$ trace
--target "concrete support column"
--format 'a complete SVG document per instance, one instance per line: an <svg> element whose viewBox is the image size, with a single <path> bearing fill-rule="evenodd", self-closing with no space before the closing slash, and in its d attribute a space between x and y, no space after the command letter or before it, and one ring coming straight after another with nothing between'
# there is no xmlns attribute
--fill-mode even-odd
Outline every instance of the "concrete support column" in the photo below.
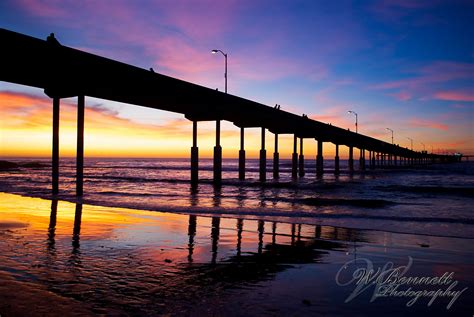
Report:
<svg viewBox="0 0 474 317"><path fill-rule="evenodd" d="M365 169L365 151L364 149L360 149L360 154L359 165L359 169L362 171L366 170Z"/></svg>
<svg viewBox="0 0 474 317"><path fill-rule="evenodd" d="M197 142L197 121L193 121L193 145L191 148L191 183L193 186L198 184L198 163L199 159Z"/></svg>
<svg viewBox="0 0 474 317"><path fill-rule="evenodd" d="M349 157L348 161L349 167L349 171L352 172L354 171L354 167L353 154L353 148L351 145L349 148Z"/></svg>
<svg viewBox="0 0 474 317"><path fill-rule="evenodd" d="M213 176L214 184L220 184L222 180L222 148L220 145L220 120L216 120L216 144L214 148L213 170Z"/></svg>
<svg viewBox="0 0 474 317"><path fill-rule="evenodd" d="M393 158L393 163L396 167L397 163L398 165L397 160L397 155L394 155Z"/></svg>
<svg viewBox="0 0 474 317"><path fill-rule="evenodd" d="M77 141L76 164L76 196L83 196L83 177L84 155L84 121L85 103L85 99L84 95L79 95L78 98L77 126Z"/></svg>
<svg viewBox="0 0 474 317"><path fill-rule="evenodd" d="M316 172L317 176L322 176L323 172L323 141L321 140L317 140L317 148L316 167Z"/></svg>
<svg viewBox="0 0 474 317"><path fill-rule="evenodd" d="M297 137L298 136L294 135L294 140L292 158L292 176L293 178L297 178L298 170L298 163L297 144Z"/></svg>
<svg viewBox="0 0 474 317"><path fill-rule="evenodd" d="M53 126L52 149L52 194L54 195L58 194L59 190L59 125L60 103L60 99L56 97L53 100Z"/></svg>
<svg viewBox="0 0 474 317"><path fill-rule="evenodd" d="M259 178L261 182L265 182L266 180L266 159L265 140L265 129L266 128L262 127L261 132L261 141L260 160L260 167L259 171L260 173Z"/></svg>
<svg viewBox="0 0 474 317"><path fill-rule="evenodd" d="M240 141L239 160L239 179L241 180L245 180L245 159L244 140L244 127L241 127L240 132Z"/></svg>
<svg viewBox="0 0 474 317"><path fill-rule="evenodd" d="M279 134L275 133L275 142L273 158L273 178L275 179L279 179L279 161L278 142L278 135Z"/></svg>
<svg viewBox="0 0 474 317"><path fill-rule="evenodd" d="M299 163L299 176L302 177L305 175L304 162L303 145L303 138L300 138L300 146Z"/></svg>
<svg viewBox="0 0 474 317"><path fill-rule="evenodd" d="M336 146L335 151L335 173L337 176L340 172L339 155L339 144L334 145Z"/></svg>

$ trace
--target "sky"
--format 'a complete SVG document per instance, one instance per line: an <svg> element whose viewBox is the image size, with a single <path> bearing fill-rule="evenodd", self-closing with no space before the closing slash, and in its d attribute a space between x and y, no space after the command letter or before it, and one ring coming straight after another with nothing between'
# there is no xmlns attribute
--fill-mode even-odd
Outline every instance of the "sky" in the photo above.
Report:
<svg viewBox="0 0 474 317"><path fill-rule="evenodd" d="M5 0L0 2L0 27L44 39L53 31L61 44L127 63L214 89L224 90L224 56L210 53L212 49L220 49L228 54L228 93L271 106L279 103L282 109L299 114L307 114L310 118L353 130L355 118L348 110L358 113L359 133L391 142L390 127L394 132L394 143L410 148L413 138L413 149L437 153L454 152L474 154L473 120L474 104L474 2L458 0L297 1L264 0L122 1ZM192 123L179 114L86 97L85 156L152 157L188 157L192 143ZM0 82L0 156L49 156L51 152L52 126L52 101L39 89ZM61 100L60 153L64 156L75 156L76 98ZM223 157L238 157L239 129L229 122L222 122ZM199 122L198 144L201 157L211 157L215 138L213 122ZM257 157L260 145L259 129L246 129L246 148L248 157ZM280 157L290 157L292 150L292 136L280 136ZM316 155L316 140L305 139L305 155ZM324 156L334 156L334 144L324 143ZM273 153L273 135L267 132L267 153ZM341 147L341 156L346 156L347 148Z"/></svg>

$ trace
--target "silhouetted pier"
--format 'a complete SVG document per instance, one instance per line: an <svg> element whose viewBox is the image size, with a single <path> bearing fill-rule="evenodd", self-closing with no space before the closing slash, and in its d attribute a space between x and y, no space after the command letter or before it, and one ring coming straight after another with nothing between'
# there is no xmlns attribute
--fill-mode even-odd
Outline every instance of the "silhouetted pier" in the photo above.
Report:
<svg viewBox="0 0 474 317"><path fill-rule="evenodd" d="M77 195L81 196L83 192L84 121L85 96L109 100L184 114L192 122L191 181L193 185L198 184L199 156L197 137L198 121L216 121L216 141L214 149L214 183L220 185L222 178L222 148L220 144L220 124L222 120L231 122L240 129L239 172L239 179L245 180L245 149L244 144L245 128L261 128L260 170L259 175L261 182L266 181L267 172L266 131L273 133L275 140L275 151L273 155L273 178L279 179L279 165L278 136L282 134L293 134L292 173L293 178L305 176L305 159L303 151L304 139L317 140L316 173L320 177L323 173L323 146L325 141L336 145L335 174L339 174L339 146L349 146L349 171L354 172L354 147L360 150L359 166L362 171L367 168L366 155L368 153L368 167L421 165L429 163L459 160L459 158L451 155L439 155L414 151L373 138L291 113L236 96L221 92L130 65L88 53L61 45L51 34L46 41L0 28L0 40L2 44L0 55L2 66L0 73L0 81L9 82L44 89L45 94L52 98L53 110L52 186L54 194L58 193L59 157L59 115L61 98L78 97L77 137Z"/></svg>

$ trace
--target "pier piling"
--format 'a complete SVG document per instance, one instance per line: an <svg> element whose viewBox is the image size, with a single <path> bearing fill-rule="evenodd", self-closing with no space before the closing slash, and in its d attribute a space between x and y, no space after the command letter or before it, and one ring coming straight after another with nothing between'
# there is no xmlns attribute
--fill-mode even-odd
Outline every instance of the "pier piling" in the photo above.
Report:
<svg viewBox="0 0 474 317"><path fill-rule="evenodd" d="M292 178L297 178L298 170L298 163L297 144L297 137L295 133L294 138L293 146L292 161Z"/></svg>
<svg viewBox="0 0 474 317"><path fill-rule="evenodd" d="M220 144L220 120L216 120L216 144L214 148L213 172L213 178L214 184L219 185L221 184L222 178L222 148Z"/></svg>
<svg viewBox="0 0 474 317"><path fill-rule="evenodd" d="M53 127L52 150L52 191L53 195L58 194L59 190L59 125L60 103L60 99L57 97L53 97Z"/></svg>
<svg viewBox="0 0 474 317"><path fill-rule="evenodd" d="M352 173L354 171L354 167L353 152L353 148L351 145L349 148L349 157L348 161L349 167L349 171Z"/></svg>
<svg viewBox="0 0 474 317"><path fill-rule="evenodd" d="M244 127L241 127L240 130L240 141L239 160L239 180L245 180L245 158L244 139Z"/></svg>
<svg viewBox="0 0 474 317"><path fill-rule="evenodd" d="M260 160L259 179L261 182L265 182L266 180L266 158L265 139L265 129L266 128L262 127L261 132L261 141Z"/></svg>
<svg viewBox="0 0 474 317"><path fill-rule="evenodd" d="M194 186L198 184L198 181L199 159L197 141L197 121L193 121L193 145L191 148L191 184Z"/></svg>
<svg viewBox="0 0 474 317"><path fill-rule="evenodd" d="M323 141L321 140L317 140L317 148L316 167L316 173L318 177L322 176L323 172Z"/></svg>
<svg viewBox="0 0 474 317"><path fill-rule="evenodd" d="M275 179L279 179L279 161L278 142L278 135L279 134L275 133L275 142L273 158L273 178Z"/></svg>
<svg viewBox="0 0 474 317"><path fill-rule="evenodd" d="M301 137L300 140L300 146L299 163L299 176L302 177L305 175L304 160L303 143L303 137Z"/></svg>
<svg viewBox="0 0 474 317"><path fill-rule="evenodd" d="M77 141L76 164L76 196L83 196L83 178L84 156L84 122L85 102L85 98L83 94L78 96L77 121Z"/></svg>

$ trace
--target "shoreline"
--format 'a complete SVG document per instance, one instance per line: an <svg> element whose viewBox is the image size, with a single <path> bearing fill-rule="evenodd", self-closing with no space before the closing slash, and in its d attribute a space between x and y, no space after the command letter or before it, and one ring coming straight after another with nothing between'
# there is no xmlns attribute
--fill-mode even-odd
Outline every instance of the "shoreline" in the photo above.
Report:
<svg viewBox="0 0 474 317"><path fill-rule="evenodd" d="M187 206L180 208L168 208L164 207L157 210L155 207L123 205L112 202L99 201L87 198L87 194L80 198L63 195L39 194L25 194L14 190L10 192L4 191L0 191L2 193L18 195L23 197L36 198L47 200L57 200L72 203L86 204L101 207L119 208L131 210L138 210L152 212L162 212L174 214L211 217L216 216L224 218L239 218L253 220L263 220L270 221L274 220L279 222L314 225L323 225L360 230L388 232L398 234L409 234L425 236L466 239L474 239L474 236L465 236L442 234L436 234L416 232L411 232L399 230L391 230L383 226L385 220L393 220L398 221L403 224L405 222L414 222L420 225L438 224L440 225L444 222L437 219L431 220L424 218L401 218L395 219L388 217L373 217L371 227L361 225L356 222L349 222L350 220L367 219L356 215L339 215L323 214L293 213L291 215L283 214L277 211L267 212L266 210L262 216L263 207L259 209L251 208L214 208L211 210L207 208ZM473 225L474 223L465 223L461 219L459 225ZM374 221L380 220L382 222L378 226L374 226ZM457 225L448 219L446 224Z"/></svg>
<svg viewBox="0 0 474 317"><path fill-rule="evenodd" d="M84 315L118 314L163 315L196 312L200 315L285 315L289 314L309 315L325 313L346 314L357 311L367 315L381 310L387 312L386 305L390 305L393 309L389 315L429 313L455 315L471 306L468 300L474 286L474 249L470 239L424 236L318 225L295 224L272 221L188 215L77 204L0 193L3 204L0 208L1 223L10 223L10 227L0 227L0 281L5 287L0 295L9 306L20 300L30 305L38 305L38 310L47 309L49 294L67 308L86 305ZM370 292L365 293L349 303L342 305L354 287L339 287L335 282L336 273L347 261L369 259L377 266L392 262L396 265L406 265L409 256L414 259L413 272L414 276L438 276L445 270L453 270L460 285L468 288L448 312L445 308L447 303L443 298L428 309L426 300L409 309L403 299L389 298L370 302ZM21 293L36 294L40 301L12 295L20 287L26 288ZM0 305L0 315L7 316L16 313Z"/></svg>

